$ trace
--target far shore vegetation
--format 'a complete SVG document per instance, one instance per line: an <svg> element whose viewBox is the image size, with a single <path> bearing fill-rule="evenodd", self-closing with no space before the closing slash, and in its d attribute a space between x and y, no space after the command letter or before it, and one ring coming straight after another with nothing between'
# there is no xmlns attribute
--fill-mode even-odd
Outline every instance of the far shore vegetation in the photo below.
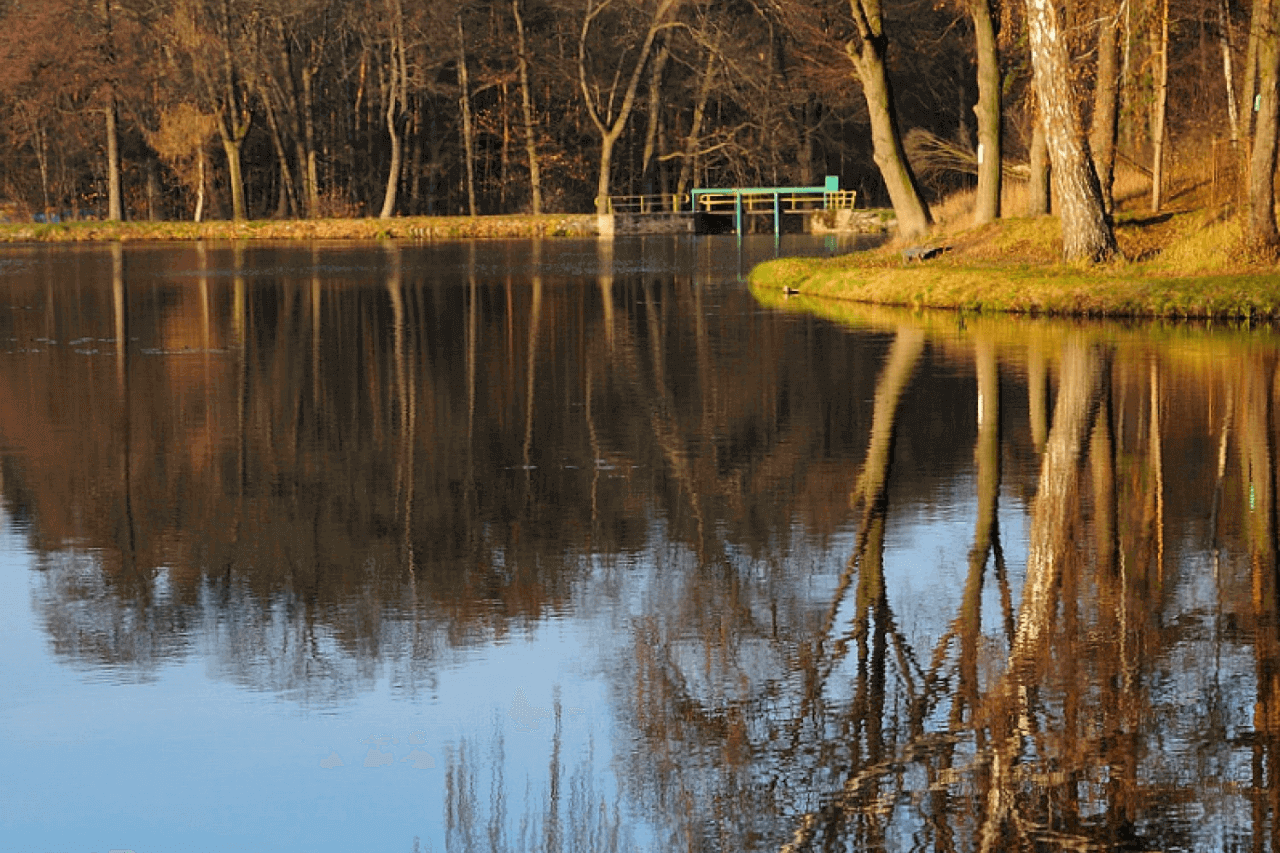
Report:
<svg viewBox="0 0 1280 853"><path fill-rule="evenodd" d="M1056 216L1013 216L972 227L973 194L961 193L936 207L938 224L928 236L912 240L892 239L876 250L831 258L787 258L764 263L751 271L751 288L764 303L813 297L904 307L1057 316L1160 318L1219 318L1280 319L1280 270L1273 255L1250 244L1242 209L1188 165L1184 173L1173 177L1174 190L1160 213L1148 211L1149 181L1141 172L1117 175L1114 230L1120 254L1101 264L1063 262L1061 228ZM1006 182L1005 211L1025 210L1019 184Z"/></svg>
<svg viewBox="0 0 1280 853"><path fill-rule="evenodd" d="M400 217L390 219L356 218L315 219L171 221L72 221L52 223L0 223L0 243L33 242L151 242L209 240L335 240L513 238L584 236L595 234L597 228L595 215L561 214L544 215Z"/></svg>

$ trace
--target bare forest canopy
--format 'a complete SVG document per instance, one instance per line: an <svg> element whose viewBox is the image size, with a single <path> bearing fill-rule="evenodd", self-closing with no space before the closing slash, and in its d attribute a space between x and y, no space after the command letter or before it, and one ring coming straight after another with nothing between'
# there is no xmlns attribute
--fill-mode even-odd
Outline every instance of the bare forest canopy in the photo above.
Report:
<svg viewBox="0 0 1280 853"><path fill-rule="evenodd" d="M0 196L11 219L33 215L150 219L370 216L589 211L603 194L680 194L697 185L813 185L832 173L871 204L905 205L894 187L913 185L925 201L972 183L980 162L979 78L983 5L995 36L1000 146L983 146L1006 164L1033 162L1034 98L1028 12L1039 0L991 4L982 0L860 0L733 0L717 4L682 0L131 0L2 0L0 57ZM1097 85L1115 86L1111 157L1149 165L1161 139L1168 151L1204 151L1210 139L1247 138L1257 68L1269 68L1271 50L1250 17L1274 17L1273 3L1220 0L1069 0L1052 33L1069 55L1071 102L1088 132L1090 116L1108 114ZM891 180L877 140L876 117L884 104L896 139L916 129L959 147L962 162L941 166L919 151L904 172ZM874 100L874 66L878 56L887 71L886 102Z"/></svg>

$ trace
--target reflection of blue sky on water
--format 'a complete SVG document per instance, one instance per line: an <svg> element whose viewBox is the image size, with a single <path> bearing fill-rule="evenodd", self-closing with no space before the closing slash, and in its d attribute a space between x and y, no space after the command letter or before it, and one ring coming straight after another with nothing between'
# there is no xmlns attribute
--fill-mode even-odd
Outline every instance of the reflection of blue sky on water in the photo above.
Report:
<svg viewBox="0 0 1280 853"><path fill-rule="evenodd" d="M608 785L609 722L605 684L596 663L582 660L584 648L599 648L600 635L589 624L554 618L496 644L459 651L439 672L433 690L407 692L384 670L366 690L341 703L311 707L214 677L219 666L201 652L164 664L150 680L70 667L54 657L31 606L37 578L23 537L10 528L0 543L0 669L6 680L0 699L0 851L126 849L138 851L229 850L411 850L415 835L424 850L445 850L443 808L448 761L466 738L487 767L497 731L502 737L509 810L517 819L528 790L543 785L551 752L553 691L558 684L562 709L562 763L570 771L592 754L598 789ZM511 715L520 693L531 713ZM489 778L481 776L481 798L488 800Z"/></svg>

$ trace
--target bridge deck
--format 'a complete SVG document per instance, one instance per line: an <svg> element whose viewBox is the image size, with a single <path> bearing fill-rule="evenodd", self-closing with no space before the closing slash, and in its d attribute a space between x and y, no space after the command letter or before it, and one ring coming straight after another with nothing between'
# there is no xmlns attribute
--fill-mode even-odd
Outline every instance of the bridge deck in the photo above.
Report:
<svg viewBox="0 0 1280 853"><path fill-rule="evenodd" d="M774 214L774 233L780 233L782 214L805 214L823 210L852 209L856 200L855 191L840 191L838 177L828 175L823 186L807 187L696 188L683 197L672 194L652 195L612 196L609 200L609 212L616 214L645 215L718 214L733 216L735 233L743 233L743 216L753 214Z"/></svg>

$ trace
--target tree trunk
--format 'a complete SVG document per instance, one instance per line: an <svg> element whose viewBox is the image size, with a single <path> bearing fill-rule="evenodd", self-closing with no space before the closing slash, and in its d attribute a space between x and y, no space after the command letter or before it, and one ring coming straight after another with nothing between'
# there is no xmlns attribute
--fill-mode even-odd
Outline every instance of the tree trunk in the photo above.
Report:
<svg viewBox="0 0 1280 853"><path fill-rule="evenodd" d="M403 28L403 12L399 0L388 0L390 19L389 72L389 82L385 116L391 148L387 182L379 218L386 219L393 217L395 207L403 159L403 143L398 124L403 111L407 81L407 67Z"/></svg>
<svg viewBox="0 0 1280 853"><path fill-rule="evenodd" d="M113 93L109 95L106 110L106 124L108 171L108 207L107 218L111 221L121 221L124 217L122 197L119 140L117 120L118 116L117 104Z"/></svg>
<svg viewBox="0 0 1280 853"><path fill-rule="evenodd" d="M977 123L978 141L978 179L974 218L975 224L984 224L1000 217L1002 180L1001 88L996 24L992 15L990 0L970 0L969 9L974 27L977 64L978 101L974 108Z"/></svg>
<svg viewBox="0 0 1280 853"><path fill-rule="evenodd" d="M196 204L193 217L194 221L198 223L203 221L203 212L205 200L205 187L206 179L205 174L206 170L203 144L198 151L198 172L197 195Z"/></svg>
<svg viewBox="0 0 1280 853"><path fill-rule="evenodd" d="M1226 0L1219 0L1220 43L1223 61L1223 72L1233 152L1237 150L1240 134L1238 105L1234 89L1234 76L1232 56L1233 42L1230 13Z"/></svg>
<svg viewBox="0 0 1280 853"><path fill-rule="evenodd" d="M1045 216L1051 214L1051 170L1043 121L1038 112L1034 120L1030 147L1028 216Z"/></svg>
<svg viewBox="0 0 1280 853"><path fill-rule="evenodd" d="M1156 95L1156 112L1153 133L1152 185L1151 202L1151 210L1156 213L1160 210L1163 198L1163 168L1166 127L1168 80L1168 0L1163 0L1161 11L1160 69Z"/></svg>
<svg viewBox="0 0 1280 853"><path fill-rule="evenodd" d="M602 137L601 143L600 160L597 182L596 209L597 214L609 214L610 175L613 150L617 138L617 134L607 134Z"/></svg>
<svg viewBox="0 0 1280 853"><path fill-rule="evenodd" d="M1280 47L1275 29L1277 0L1267 0L1264 20L1256 29L1260 30L1257 50L1260 103L1256 123L1250 168L1250 199L1249 238L1256 246L1273 252L1280 244L1275 214L1275 186L1274 177L1277 159L1277 79L1280 74Z"/></svg>
<svg viewBox="0 0 1280 853"><path fill-rule="evenodd" d="M542 204L540 180L540 169L536 141L536 126L534 122L532 98L529 77L529 67L523 22L519 7L521 0L512 0L512 8L517 30L518 62L518 70L522 102L522 117L526 151L530 176L531 206L533 215L542 214Z"/></svg>
<svg viewBox="0 0 1280 853"><path fill-rule="evenodd" d="M1059 30L1057 12L1052 0L1026 0L1026 4L1035 82L1045 126L1045 132L1052 168L1052 185L1060 212L1064 260L1096 262L1109 258L1117 252L1113 231L1103 205L1098 181L1080 125L1065 39Z"/></svg>
<svg viewBox="0 0 1280 853"><path fill-rule="evenodd" d="M1115 153L1118 127L1119 82L1118 6L1106 17L1101 18L1098 25L1096 77L1090 135L1090 146L1105 210L1109 212L1114 209L1113 186Z"/></svg>
<svg viewBox="0 0 1280 853"><path fill-rule="evenodd" d="M266 92L261 92L261 99L267 119L269 133L277 157L280 180L276 213L276 218L286 218L290 212L298 210L298 202L292 172L276 112Z"/></svg>
<svg viewBox="0 0 1280 853"><path fill-rule="evenodd" d="M221 104L215 105L215 112L218 116L217 126L228 162L228 181L231 189L233 220L245 220L247 216L241 158L243 143L249 132L252 121L235 56L231 5L229 0L223 0L221 11L221 39L223 72Z"/></svg>
<svg viewBox="0 0 1280 853"><path fill-rule="evenodd" d="M1242 139L1251 140L1258 105L1255 99L1258 88L1258 81L1259 45L1272 18L1271 7L1271 0L1253 0L1248 41L1246 51L1244 78L1242 89L1242 99L1246 105L1244 125L1242 129Z"/></svg>
<svg viewBox="0 0 1280 853"><path fill-rule="evenodd" d="M849 0L859 38L846 44L846 51L859 77L868 109L873 145L873 157L884 181L896 216L899 235L909 239L925 235L932 224L931 214L920 193L915 178L903 149L885 63L888 41L884 34L880 11L879 0Z"/></svg>
<svg viewBox="0 0 1280 853"><path fill-rule="evenodd" d="M593 92L587 78L587 44L593 21L608 4L589 0L578 40L578 66L579 82L589 116L601 137L601 159L597 184L596 211L600 216L609 213L610 172L613 146L625 127L634 106L638 85L658 33L665 25L668 14L681 0L659 0L646 29L646 35L634 59L634 64L624 93L615 113L613 107L617 84L622 74L622 66L618 65L614 81L603 104Z"/></svg>
<svg viewBox="0 0 1280 853"><path fill-rule="evenodd" d="M717 58L717 51L714 45L707 52L707 59L699 85L697 97L694 106L689 131L685 139L680 171L676 182L676 194L682 197L689 188L695 173L695 167L699 137L715 75L715 65Z"/></svg>
<svg viewBox="0 0 1280 853"><path fill-rule="evenodd" d="M243 138L238 139L224 132L222 136L222 143L228 166L228 181L232 195L232 203L233 219L239 221L247 218L242 169L241 154ZM222 128L223 122L219 122L219 127Z"/></svg>
<svg viewBox="0 0 1280 853"><path fill-rule="evenodd" d="M307 64L302 68L303 122L303 141L305 149L305 192L308 218L318 218L320 213L318 182L317 154L315 145L314 116L313 71Z"/></svg>
<svg viewBox="0 0 1280 853"><path fill-rule="evenodd" d="M642 193L648 191L643 185L648 175L649 169L655 154L662 103L661 98L661 84L665 66L670 55L669 45L664 41L657 53L652 64L649 81L648 111L644 146L641 164Z"/></svg>
<svg viewBox="0 0 1280 853"><path fill-rule="evenodd" d="M466 185L468 201L468 211L470 216L477 216L474 169L474 142L472 128L464 33L461 14L458 14L457 21L459 83L459 106L462 122L466 175Z"/></svg>

